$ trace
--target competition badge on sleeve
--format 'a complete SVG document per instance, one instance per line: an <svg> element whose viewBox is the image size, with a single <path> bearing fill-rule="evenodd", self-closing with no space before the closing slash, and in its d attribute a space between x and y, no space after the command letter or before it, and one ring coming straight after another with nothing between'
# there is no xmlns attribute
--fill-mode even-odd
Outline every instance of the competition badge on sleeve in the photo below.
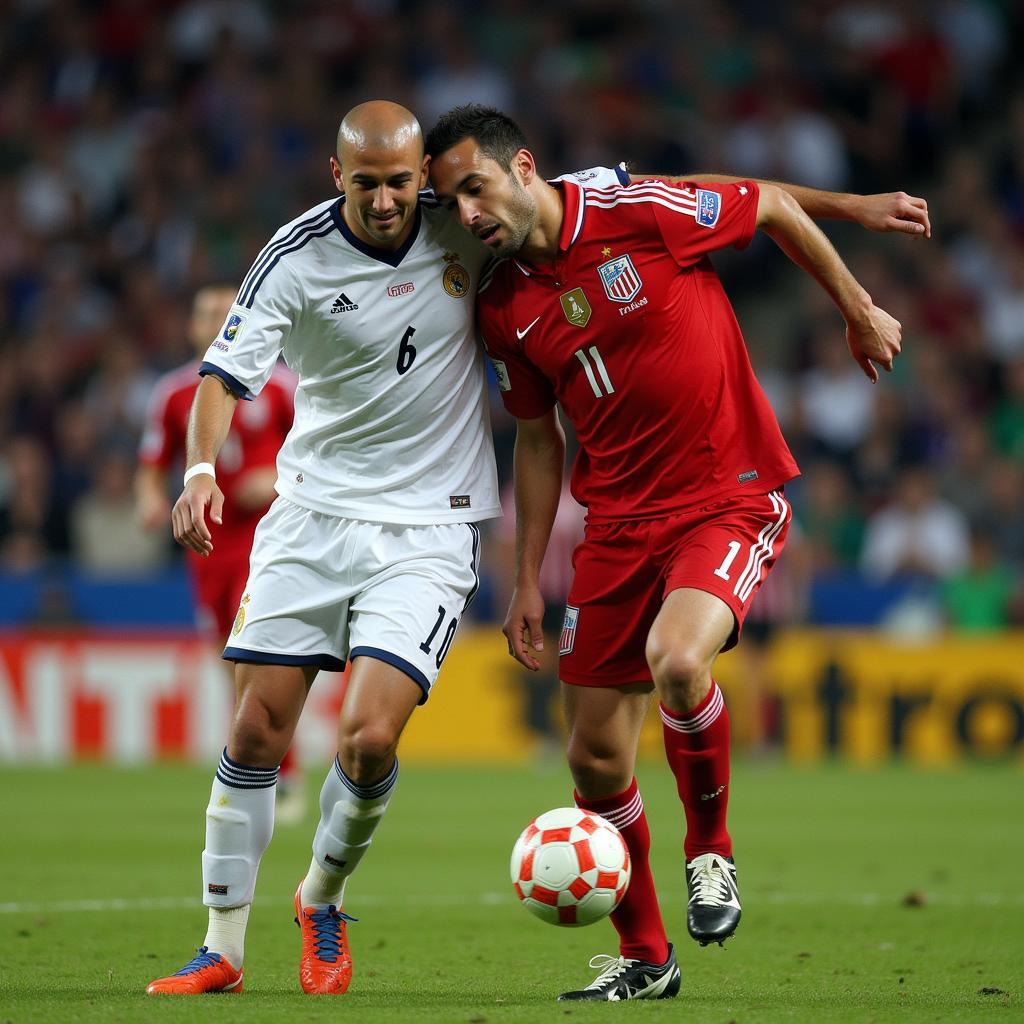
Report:
<svg viewBox="0 0 1024 1024"><path fill-rule="evenodd" d="M705 227L712 228L716 226L719 217L721 205L721 196L716 192L697 188L696 196L697 200L697 208L696 219L697 223Z"/></svg>
<svg viewBox="0 0 1024 1024"><path fill-rule="evenodd" d="M221 332L221 340L230 344L238 339L244 327L246 320L246 316L242 314L232 312L228 317Z"/></svg>

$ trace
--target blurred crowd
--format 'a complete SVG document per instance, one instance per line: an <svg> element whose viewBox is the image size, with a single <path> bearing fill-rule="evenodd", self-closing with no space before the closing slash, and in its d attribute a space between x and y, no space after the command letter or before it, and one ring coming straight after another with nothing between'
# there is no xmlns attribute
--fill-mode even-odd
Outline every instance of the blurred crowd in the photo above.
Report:
<svg viewBox="0 0 1024 1024"><path fill-rule="evenodd" d="M1007 0L941 0L893 5L860 0L799 3L573 0L556 5L524 0L430 3L411 0L91 0L6 0L0 19L0 573L18 575L68 563L100 573L151 572L175 557L167 537L140 532L130 486L145 408L156 377L191 358L184 325L195 288L211 281L238 281L274 229L333 192L328 163L339 118L354 103L381 96L405 103L428 128L439 113L467 99L493 104L519 117L549 173L628 159L639 172L721 171L857 192L905 190L929 199L935 237L871 236L849 225L825 226L875 300L904 324L904 352L893 375L872 388L846 353L841 321L826 297L765 240L719 261L759 372L805 475L791 490L807 579L910 580L955 628L984 629L1021 621L1024 550L1024 81L1020 62L1024 8ZM503 475L508 469L512 426L496 407L496 434Z"/></svg>

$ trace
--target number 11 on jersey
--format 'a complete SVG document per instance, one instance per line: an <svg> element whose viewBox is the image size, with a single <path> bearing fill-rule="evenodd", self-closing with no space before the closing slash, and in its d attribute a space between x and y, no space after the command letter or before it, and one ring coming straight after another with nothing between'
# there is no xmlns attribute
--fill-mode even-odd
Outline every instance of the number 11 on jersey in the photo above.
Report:
<svg viewBox="0 0 1024 1024"><path fill-rule="evenodd" d="M603 397L614 393L615 389L610 380L606 367L596 346L591 346L588 350L580 349L574 353L582 364L592 389L596 397ZM600 383L596 377L600 376ZM597 375L595 377L595 366Z"/></svg>

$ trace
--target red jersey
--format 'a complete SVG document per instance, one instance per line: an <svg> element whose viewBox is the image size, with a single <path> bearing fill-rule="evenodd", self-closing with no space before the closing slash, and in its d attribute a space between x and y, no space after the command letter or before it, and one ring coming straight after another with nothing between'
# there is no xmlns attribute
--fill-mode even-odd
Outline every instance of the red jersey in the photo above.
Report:
<svg viewBox="0 0 1024 1024"><path fill-rule="evenodd" d="M565 210L555 263L538 268L515 259L502 260L481 284L477 304L481 333L495 368L505 407L517 418L537 418L559 402L574 426L580 446L572 476L572 493L594 519L637 519L663 516L744 493L772 491L799 473L767 399L755 377L733 309L706 254L726 246L746 247L754 233L759 190L754 182L692 186L650 182L593 190L567 181L561 184Z"/></svg>
<svg viewBox="0 0 1024 1024"><path fill-rule="evenodd" d="M235 492L246 471L275 465L278 451L292 424L296 377L284 367L278 366L257 399L238 403L230 430L217 458L217 482L225 497L222 525L214 529L216 550L249 550L255 529L267 508L243 509L235 499ZM200 364L198 360L165 374L156 384L147 415L147 422L140 448L140 463L171 471L182 461L185 451L187 422L196 390L201 380L198 373Z"/></svg>

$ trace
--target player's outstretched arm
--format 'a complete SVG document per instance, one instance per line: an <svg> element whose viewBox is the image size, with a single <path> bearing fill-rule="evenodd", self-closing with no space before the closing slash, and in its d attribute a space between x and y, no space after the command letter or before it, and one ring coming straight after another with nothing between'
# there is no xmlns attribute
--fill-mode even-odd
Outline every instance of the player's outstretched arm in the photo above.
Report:
<svg viewBox="0 0 1024 1024"><path fill-rule="evenodd" d="M932 237L927 201L901 191L867 195L833 192L787 183L720 174L700 173L682 176L630 175L632 182L655 179L676 183L682 182L707 183L733 183L745 180L755 180L760 186L772 185L788 193L812 219L816 220L831 219L848 220L876 232L898 232L926 238Z"/></svg>
<svg viewBox="0 0 1024 1024"><path fill-rule="evenodd" d="M516 576L515 587L503 627L510 655L528 669L537 671L541 666L530 650L541 651L544 647L542 624L544 605L539 583L540 571L560 499L565 451L565 435L553 407L548 413L535 419L518 419L514 459L514 485L516 516Z"/></svg>
<svg viewBox="0 0 1024 1024"><path fill-rule="evenodd" d="M214 374L203 378L197 390L189 416L186 446L186 474L194 467L204 464L212 466L227 436L238 400ZM202 472L189 478L171 512L173 532L176 542L206 557L213 551L212 535L206 522L207 508L213 523L221 524L224 496L211 473Z"/></svg>
<svg viewBox="0 0 1024 1024"><path fill-rule="evenodd" d="M891 373L894 358L901 351L901 324L874 304L869 295L853 276L825 235L787 192L772 185L764 185L760 189L756 224L765 230L792 260L815 278L828 293L839 308L847 324L847 340L852 355L873 383L879 379L875 363Z"/></svg>

